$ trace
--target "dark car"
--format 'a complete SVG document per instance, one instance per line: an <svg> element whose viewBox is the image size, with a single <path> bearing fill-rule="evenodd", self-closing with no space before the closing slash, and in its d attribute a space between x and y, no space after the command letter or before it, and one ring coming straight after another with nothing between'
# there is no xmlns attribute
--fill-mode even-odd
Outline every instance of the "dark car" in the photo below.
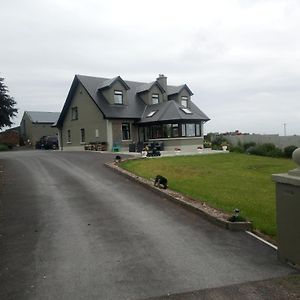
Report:
<svg viewBox="0 0 300 300"><path fill-rule="evenodd" d="M57 136L43 136L36 144L36 149L54 149L52 150L58 149L58 140Z"/></svg>

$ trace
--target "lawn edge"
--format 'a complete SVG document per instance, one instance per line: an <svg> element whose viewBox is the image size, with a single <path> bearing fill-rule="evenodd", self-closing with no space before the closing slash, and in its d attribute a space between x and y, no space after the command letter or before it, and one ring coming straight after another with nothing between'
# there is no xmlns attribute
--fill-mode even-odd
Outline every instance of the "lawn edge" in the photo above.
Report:
<svg viewBox="0 0 300 300"><path fill-rule="evenodd" d="M145 187L166 198L184 207L185 207L202 216L209 221L226 229L234 231L252 231L252 223L248 221L244 222L231 222L227 220L230 216L229 214L220 211L216 209L209 206L205 203L169 189L166 190L158 188L154 186L152 181L146 179L119 167L116 163L109 162L104 164L105 167L109 168L115 172L124 176L133 181L137 182ZM137 158L131 158L128 160L135 159Z"/></svg>

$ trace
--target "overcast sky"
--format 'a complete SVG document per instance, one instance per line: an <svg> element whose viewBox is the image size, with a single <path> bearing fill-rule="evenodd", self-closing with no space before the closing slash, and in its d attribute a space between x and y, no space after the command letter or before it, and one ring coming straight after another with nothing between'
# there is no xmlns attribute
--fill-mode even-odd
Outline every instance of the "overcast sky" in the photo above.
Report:
<svg viewBox="0 0 300 300"><path fill-rule="evenodd" d="M19 113L15 121L18 126L24 110L51 111L61 111L75 73L109 78L119 75L126 80L151 82L162 72L168 77L168 83L175 85L186 83L194 93L192 100L212 119L205 125L205 132L221 132L239 130L243 132L283 134L283 124L287 123L287 135L300 134L300 0L224 0L190 1L164 0L156 1L130 0L124 1L81 0L0 0L1 39L0 50L0 77L4 77L10 92L17 102Z"/></svg>

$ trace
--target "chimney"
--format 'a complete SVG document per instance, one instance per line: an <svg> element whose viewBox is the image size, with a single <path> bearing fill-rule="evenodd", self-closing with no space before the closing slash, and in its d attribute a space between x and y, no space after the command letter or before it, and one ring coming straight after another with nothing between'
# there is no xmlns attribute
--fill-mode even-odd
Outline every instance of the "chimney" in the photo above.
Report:
<svg viewBox="0 0 300 300"><path fill-rule="evenodd" d="M159 74L159 77L156 79L163 88L166 92L167 90L167 76L166 78L163 74Z"/></svg>

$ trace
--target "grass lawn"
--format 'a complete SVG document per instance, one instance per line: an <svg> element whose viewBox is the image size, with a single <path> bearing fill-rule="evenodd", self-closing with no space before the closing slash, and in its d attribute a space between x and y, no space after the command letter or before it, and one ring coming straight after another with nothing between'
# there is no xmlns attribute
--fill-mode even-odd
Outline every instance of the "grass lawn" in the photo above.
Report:
<svg viewBox="0 0 300 300"><path fill-rule="evenodd" d="M278 173L283 173L296 167L295 163L291 160L247 155L243 154L230 153L228 154L203 155L169 157L153 159L146 159L126 161L121 164L123 168L136 174L148 179L153 178L158 174L168 178L169 188L195 198L206 202L214 207L231 213L235 208L239 208L242 216L253 222L253 226L260 231L274 238L276 237L275 206L275 184L271 179L271 174Z"/></svg>

